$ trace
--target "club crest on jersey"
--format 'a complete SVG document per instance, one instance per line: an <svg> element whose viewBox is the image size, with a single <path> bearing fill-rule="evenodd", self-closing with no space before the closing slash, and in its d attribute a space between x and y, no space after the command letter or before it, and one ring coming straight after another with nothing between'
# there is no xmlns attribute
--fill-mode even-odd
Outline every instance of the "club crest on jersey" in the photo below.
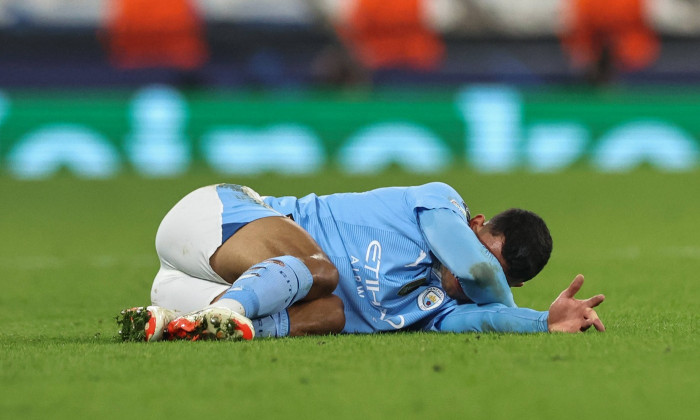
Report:
<svg viewBox="0 0 700 420"><path fill-rule="evenodd" d="M429 311L434 309L441 305L444 300L444 291L439 288L435 287L430 287L425 290L418 296L417 301L419 308L424 311Z"/></svg>

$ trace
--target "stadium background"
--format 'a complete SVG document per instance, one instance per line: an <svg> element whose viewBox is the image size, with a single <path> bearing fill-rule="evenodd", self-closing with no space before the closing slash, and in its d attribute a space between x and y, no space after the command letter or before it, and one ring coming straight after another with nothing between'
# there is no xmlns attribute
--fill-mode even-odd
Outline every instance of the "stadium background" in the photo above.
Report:
<svg viewBox="0 0 700 420"><path fill-rule="evenodd" d="M596 418L688 418L698 410L697 282L700 134L700 0L497 0L198 0L0 0L0 232L1 410L11 418L72 418L78 415L182 417L209 415L368 418L456 416L499 418L559 418L570 412ZM436 180L451 183L473 208L488 215L513 205L541 212L552 228L555 244L552 261L536 282L515 293L519 305L543 310L578 271L588 276L583 294L602 292L609 297L599 311L609 330L604 335L546 336L400 334L363 337L328 337L242 343L164 343L152 346L116 342L112 318L121 307L146 303L156 265L152 239L160 218L182 195L201 185L223 181L243 183L269 195L357 191L381 186L416 184Z"/></svg>

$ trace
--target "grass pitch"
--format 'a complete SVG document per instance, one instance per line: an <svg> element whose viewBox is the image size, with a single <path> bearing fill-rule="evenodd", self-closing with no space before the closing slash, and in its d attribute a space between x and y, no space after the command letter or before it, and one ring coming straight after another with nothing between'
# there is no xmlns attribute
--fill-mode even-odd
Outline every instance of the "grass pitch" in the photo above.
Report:
<svg viewBox="0 0 700 420"><path fill-rule="evenodd" d="M700 178L697 173L663 174L644 169L630 174L604 175L578 169L555 175L516 174L487 176L455 171L431 178L395 172L372 178L349 178L331 172L322 176L288 179L272 176L250 179L228 179L205 172L175 180L145 180L129 175L110 181L79 181L66 176L43 182L19 182L0 177L0 322L0 414L4 419L143 418L350 418L354 419L397 418L544 419L578 418L611 419L695 419L699 408L698 296ZM153 244L158 221L179 198L198 186L223 181L247 184L266 195L357 191L381 186L417 184L434 180L446 181L458 189L474 213L490 215L511 205L532 209L547 219L554 237L553 259L537 280L514 292L519 305L543 310L579 271L587 277L580 297L604 292L608 299L598 310L609 332L572 335L445 334L409 333L361 336L328 336L232 343L201 342L123 343L117 340L114 317L124 307L148 303L150 282L158 267Z"/></svg>

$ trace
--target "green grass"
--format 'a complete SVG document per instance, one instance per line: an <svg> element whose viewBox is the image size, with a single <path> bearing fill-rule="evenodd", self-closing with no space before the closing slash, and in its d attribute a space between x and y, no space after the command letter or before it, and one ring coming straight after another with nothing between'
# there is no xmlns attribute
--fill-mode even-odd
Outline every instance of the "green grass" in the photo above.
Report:
<svg viewBox="0 0 700 420"><path fill-rule="evenodd" d="M205 172L174 180L145 180L129 175L110 181L79 181L66 176L43 182L20 182L0 177L0 412L3 418L178 418L214 416L225 418L386 418L555 419L568 418L623 419L694 419L699 407L698 294L700 174L662 174L645 169L630 174L604 175L578 169L555 175L516 174L487 176L455 171L435 177L391 173L373 178L349 178L333 172L317 177L287 179L275 176L230 180ZM402 334L315 337L235 343L122 343L117 340L114 318L121 308L146 303L157 262L152 242L161 217L184 194L201 185L224 181L246 183L265 195L362 190L380 186L416 184L433 180L448 181L460 191L473 212L493 213L509 206L527 207L543 215L551 227L556 247L551 261L537 280L514 292L519 305L543 310L579 271L587 276L581 295L604 292L608 299L598 310L609 331L574 335L440 334Z"/></svg>

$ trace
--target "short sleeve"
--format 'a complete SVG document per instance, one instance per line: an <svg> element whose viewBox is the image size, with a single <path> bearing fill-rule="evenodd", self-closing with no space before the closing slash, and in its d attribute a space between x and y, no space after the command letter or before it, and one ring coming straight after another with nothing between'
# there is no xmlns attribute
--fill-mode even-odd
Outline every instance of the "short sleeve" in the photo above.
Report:
<svg viewBox="0 0 700 420"><path fill-rule="evenodd" d="M423 185L408 188L406 194L406 199L416 214L421 209L436 209L443 208L448 209L456 213L463 219L468 222L471 217L469 209L465 202L455 189L447 184L440 182L434 182Z"/></svg>

